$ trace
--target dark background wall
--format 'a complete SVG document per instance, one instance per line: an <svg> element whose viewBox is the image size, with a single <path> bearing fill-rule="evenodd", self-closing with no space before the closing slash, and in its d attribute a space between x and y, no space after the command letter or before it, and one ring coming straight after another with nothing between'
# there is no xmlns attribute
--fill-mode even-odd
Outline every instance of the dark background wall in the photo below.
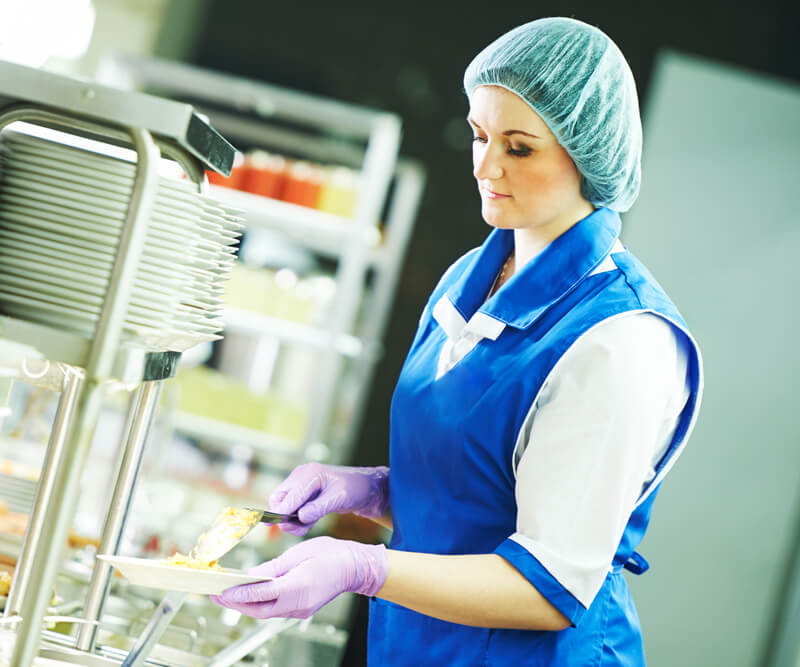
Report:
<svg viewBox="0 0 800 667"><path fill-rule="evenodd" d="M400 283L386 338L386 354L379 366L353 463L378 465L387 461L388 408L394 384L424 301L444 269L465 250L480 243L488 231L480 216L479 200L471 174L470 135L464 119L468 111L460 80L470 59L491 40L518 24L543 16L558 15L575 17L606 30L628 56L644 107L654 62L660 49L673 49L800 83L797 0L771 0L740 4L718 1L644 3L640 2L557 1L514 3L462 2L421 2L279 3L236 0L211 0L190 58L197 65L398 113L404 122L403 154L420 160L429 171L426 191ZM357 624L345 664L361 663L363 617Z"/></svg>

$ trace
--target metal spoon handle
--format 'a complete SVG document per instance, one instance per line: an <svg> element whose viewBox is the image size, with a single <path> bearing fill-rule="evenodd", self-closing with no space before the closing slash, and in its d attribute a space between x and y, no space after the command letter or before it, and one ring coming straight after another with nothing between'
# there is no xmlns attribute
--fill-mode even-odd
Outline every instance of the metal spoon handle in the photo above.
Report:
<svg viewBox="0 0 800 667"><path fill-rule="evenodd" d="M273 524L296 522L299 522L297 514L282 514L260 509L250 508L243 508L245 509L257 511L261 513L259 520L260 523Z"/></svg>

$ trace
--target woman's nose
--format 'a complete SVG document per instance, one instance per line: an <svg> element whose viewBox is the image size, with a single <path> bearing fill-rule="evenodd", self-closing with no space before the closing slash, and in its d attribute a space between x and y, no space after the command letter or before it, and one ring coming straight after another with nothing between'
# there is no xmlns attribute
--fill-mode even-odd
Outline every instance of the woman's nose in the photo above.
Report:
<svg viewBox="0 0 800 667"><path fill-rule="evenodd" d="M473 175L478 180L486 179L487 180L495 180L501 178L503 174L502 168L490 147L486 146L479 154L474 155L474 162Z"/></svg>

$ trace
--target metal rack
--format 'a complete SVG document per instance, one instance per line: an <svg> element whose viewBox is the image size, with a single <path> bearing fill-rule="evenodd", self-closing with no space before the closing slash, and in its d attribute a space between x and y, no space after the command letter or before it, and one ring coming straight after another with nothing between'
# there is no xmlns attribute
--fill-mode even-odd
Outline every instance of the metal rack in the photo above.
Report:
<svg viewBox="0 0 800 667"><path fill-rule="evenodd" d="M0 128L19 120L134 149L138 158L133 193L96 333L90 338L0 314L0 338L27 346L31 354L50 361L61 370L60 397L37 493L4 615L21 615L10 665L28 667L38 655L78 664L116 664L134 658L98 644L98 624L109 595L111 568L98 562L94 568L83 606L84 622L77 637L67 642L41 630L49 596L62 563L62 551L78 499L81 475L109 383L135 389L129 404L116 481L103 528L99 553L117 553L130 509L148 433L163 381L174 375L182 352L202 340L191 336L133 342L122 337L122 323L129 300L131 278L138 265L155 187L155 165L161 155L177 162L201 192L209 190L203 173L208 168L228 175L236 151L207 121L200 107L0 62ZM360 419L403 256L411 232L424 181L423 170L413 162L396 159L401 126L396 116L169 64L112 61L118 72L136 72L163 88L168 81L195 93L202 89L220 101L253 107L273 118L284 117L348 134L366 145L357 149L337 141L322 146L288 130L275 134L268 125L214 111L215 126L230 134L258 141L268 139L292 149L361 165L363 194L353 221L239 192L212 188L214 195L254 213L248 224L282 231L322 255L338 259L336 316L324 329L247 316L246 328L306 344L319 360L311 418L302 449L291 448L266 434L203 426L203 435L227 442L250 442L257 449L295 457L344 461ZM231 665L268 638L293 627L293 620L257 625L213 660L215 667ZM331 444L330 422L345 365L356 387L348 432ZM137 664L144 664L154 639L163 630L165 615L147 645L134 646ZM237 329L237 312L227 313L227 328ZM168 597L164 602L173 614L179 601ZM369 316L359 321L358 310L366 306ZM372 272L371 289L366 289L367 272Z"/></svg>
<svg viewBox="0 0 800 667"><path fill-rule="evenodd" d="M154 90L176 99L187 99L199 109L213 117L215 126L237 141L257 147L266 147L311 159L351 166L360 170L359 198L353 220L228 188L210 186L214 196L247 211L246 227L268 229L319 255L337 260L335 304L332 308L333 317L325 327L307 327L239 311L229 311L225 329L304 343L317 360L309 423L300 448L262 432L178 414L176 428L188 435L218 442L240 442L291 465L310 459L347 463L359 427L370 381L381 352L381 344L400 270L421 199L425 176L420 164L397 158L402 126L396 115L179 63L114 53L101 61L97 78L114 84ZM351 382L351 416L342 434L333 432L332 419L346 374ZM371 287L367 286L368 273L372 276Z"/></svg>
<svg viewBox="0 0 800 667"><path fill-rule="evenodd" d="M157 181L156 164L161 154L179 163L192 181L202 190L206 167L228 174L234 159L234 148L188 105L61 76L0 61L0 130L15 121L25 121L132 148L137 152L136 174L127 214L95 333L91 340L41 325L0 316L0 337L26 345L63 368L62 389L37 494L5 612L6 616L20 614L11 662L16 667L29 667L39 653L42 623L75 507L92 437L109 381L138 385L129 410L122 462L101 540L101 553L115 553L124 527L148 431L162 381L172 376L181 352L199 340L183 339L164 341L162 346L140 345L122 340L122 330L135 272L140 260ZM94 570L84 611L90 630L98 620L108 588L109 569L98 562ZM88 665L95 657L73 650L63 652L59 659ZM81 648L91 650L94 636L92 632L80 635ZM59 650L50 646L49 654Z"/></svg>

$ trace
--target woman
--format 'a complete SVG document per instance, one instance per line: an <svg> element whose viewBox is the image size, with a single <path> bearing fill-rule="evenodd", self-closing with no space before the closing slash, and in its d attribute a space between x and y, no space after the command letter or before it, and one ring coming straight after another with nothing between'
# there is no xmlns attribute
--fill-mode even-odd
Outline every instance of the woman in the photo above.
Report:
<svg viewBox="0 0 800 667"><path fill-rule="evenodd" d="M490 44L466 69L465 84L474 139L473 162L485 221L494 228L482 246L466 254L447 271L426 305L392 400L390 468L353 468L308 464L295 469L269 499L273 511L298 512L299 522L283 528L302 535L327 512L354 512L394 528L389 548L318 537L295 546L253 571L275 580L228 590L217 601L251 616L307 616L344 590L372 596L368 656L373 665L643 665L644 659L638 619L621 570L644 571L648 565L635 551L647 527L656 490L688 439L703 390L699 352L676 308L650 274L619 242L620 215L634 203L639 190L641 133L635 86L624 56L603 32L576 20L551 17L522 25Z"/></svg>

